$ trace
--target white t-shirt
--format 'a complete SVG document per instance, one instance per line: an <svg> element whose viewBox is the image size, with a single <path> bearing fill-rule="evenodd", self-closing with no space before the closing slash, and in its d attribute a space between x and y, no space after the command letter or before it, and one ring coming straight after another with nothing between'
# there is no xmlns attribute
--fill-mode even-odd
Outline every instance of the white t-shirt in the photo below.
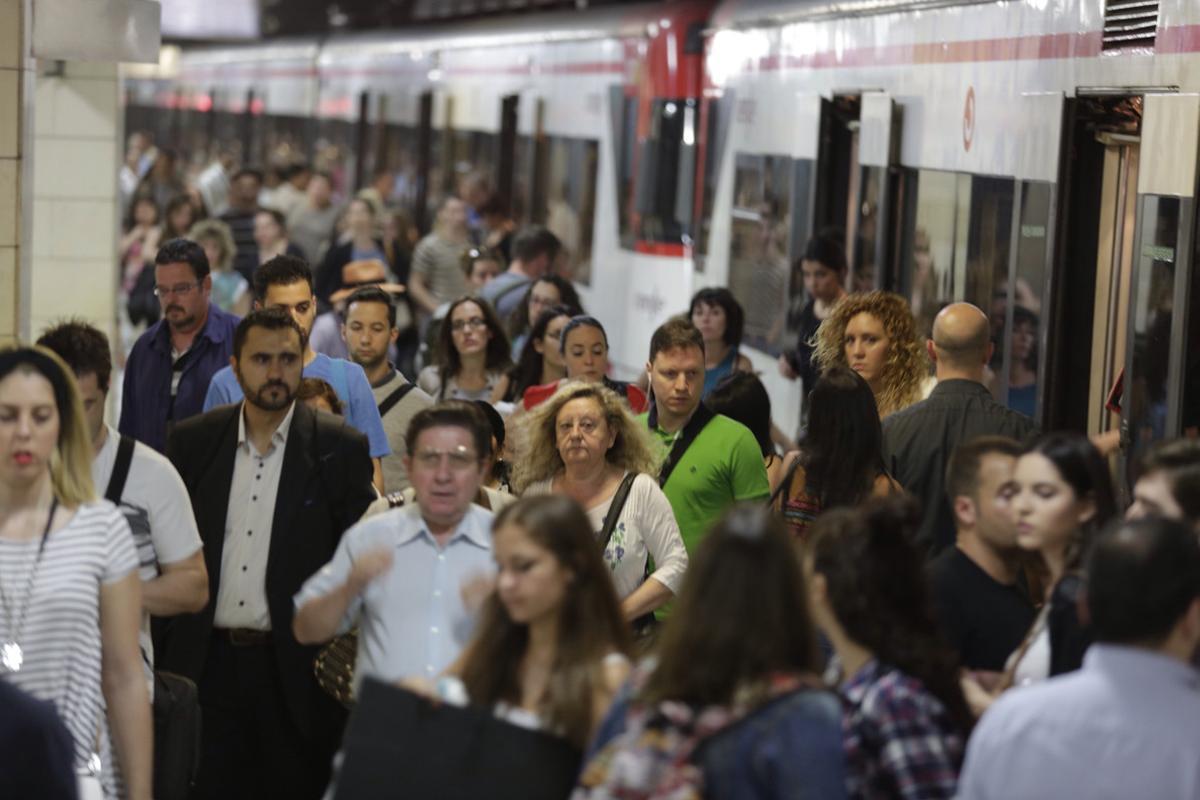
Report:
<svg viewBox="0 0 1200 800"><path fill-rule="evenodd" d="M605 563L609 566L618 596L624 600L643 583L648 556L654 559L655 570L650 576L677 594L688 564L688 556L671 505L653 477L640 473L635 480L604 553ZM612 502L611 498L585 511L595 532L600 533ZM525 495L552 494L552 478L529 485Z"/></svg>
<svg viewBox="0 0 1200 800"><path fill-rule="evenodd" d="M134 449L128 475L121 498L120 508L132 532L138 558L139 577L145 583L159 576L159 565L176 563L190 557L199 550L202 546L189 495L177 471L167 458L144 444L136 443ZM118 432L108 426L106 440L92 462L92 475L97 494L102 497L105 493L115 465L120 437ZM148 676L152 677L153 655L148 614L143 612L142 629L139 637Z"/></svg>

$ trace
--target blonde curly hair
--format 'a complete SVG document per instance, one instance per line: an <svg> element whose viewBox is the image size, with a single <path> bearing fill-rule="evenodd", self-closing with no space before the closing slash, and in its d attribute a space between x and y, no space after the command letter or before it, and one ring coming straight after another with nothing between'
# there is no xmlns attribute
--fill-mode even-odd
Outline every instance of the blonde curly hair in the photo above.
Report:
<svg viewBox="0 0 1200 800"><path fill-rule="evenodd" d="M557 448L557 415L565 404L575 399L592 398L601 406L607 424L617 432L613 445L606 454L607 461L632 473L643 473L656 476L665 457L645 425L640 424L624 400L611 390L600 384L567 381L550 397L517 421L517 453L510 484L518 495L533 483L550 478L562 471L565 465Z"/></svg>
<svg viewBox="0 0 1200 800"><path fill-rule="evenodd" d="M927 356L916 331L914 318L907 300L898 294L884 291L873 291L867 293L849 294L836 305L830 315L820 326L815 337L813 358L821 372L833 364L848 366L845 350L845 331L851 319L862 313L868 313L880 321L890 341L889 351L882 375L883 387L876 399L881 419L921 400L921 386L930 371Z"/></svg>

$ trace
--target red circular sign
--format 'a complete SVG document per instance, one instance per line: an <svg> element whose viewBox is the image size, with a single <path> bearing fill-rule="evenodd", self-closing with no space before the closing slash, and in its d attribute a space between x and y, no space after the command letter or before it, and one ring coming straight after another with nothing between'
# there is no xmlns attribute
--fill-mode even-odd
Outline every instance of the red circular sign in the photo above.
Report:
<svg viewBox="0 0 1200 800"><path fill-rule="evenodd" d="M976 113L976 106L975 95L973 87L969 87L966 97L963 115L962 128L962 133L964 150L969 152L972 145L975 131Z"/></svg>

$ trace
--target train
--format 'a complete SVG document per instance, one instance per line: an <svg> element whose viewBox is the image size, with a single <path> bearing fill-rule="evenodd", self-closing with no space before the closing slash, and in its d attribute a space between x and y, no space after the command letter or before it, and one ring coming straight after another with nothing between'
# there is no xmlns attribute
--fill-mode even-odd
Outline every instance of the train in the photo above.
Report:
<svg viewBox="0 0 1200 800"><path fill-rule="evenodd" d="M510 199L519 222L546 224L565 240L581 300L612 330L614 368L627 375L642 371L651 331L705 286L727 286L748 310L744 351L769 388L777 422L794 432L802 414L802 389L779 374L776 358L795 344L791 321L806 300L798 263L807 239L820 231L843 238L850 262L849 289L890 289L908 297L923 333L943 304L966 299L990 313L996 349L989 377L996 398L1033 415L1043 429L1073 428L1093 435L1119 430L1125 443L1122 471L1152 440L1200 434L1200 297L1196 199L1200 145L1200 3L1188 0L679 0L489 19L406 30L185 49L173 69L124 80L127 127L148 130L200 164L222 142L237 142L244 161L263 161L282 148L314 161L323 155L348 193L381 167L397 172L397 200L420 222L466 175L482 175Z"/></svg>

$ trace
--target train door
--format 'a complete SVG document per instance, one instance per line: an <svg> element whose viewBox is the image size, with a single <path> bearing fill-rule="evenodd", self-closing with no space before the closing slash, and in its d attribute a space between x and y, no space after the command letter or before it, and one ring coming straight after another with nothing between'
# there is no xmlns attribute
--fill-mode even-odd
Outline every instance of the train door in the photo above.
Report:
<svg viewBox="0 0 1200 800"><path fill-rule="evenodd" d="M1131 485L1137 460L1154 441L1185 435L1196 436L1196 314L1190 303L1196 296L1195 260L1197 167L1200 148L1200 94L1145 95L1140 164L1137 187L1137 216L1122 397L1122 440L1126 450L1121 466L1125 485Z"/></svg>

